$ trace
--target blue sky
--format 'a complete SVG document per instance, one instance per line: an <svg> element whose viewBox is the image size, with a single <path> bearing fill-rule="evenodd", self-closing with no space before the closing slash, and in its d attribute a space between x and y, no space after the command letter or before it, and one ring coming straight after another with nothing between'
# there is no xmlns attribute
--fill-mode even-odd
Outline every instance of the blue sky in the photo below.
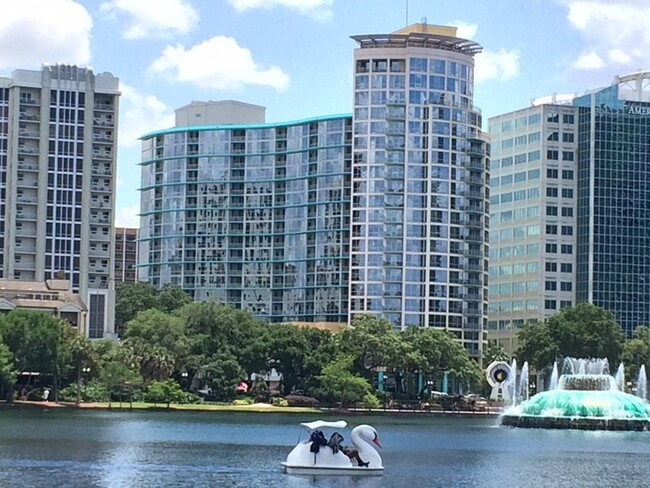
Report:
<svg viewBox="0 0 650 488"><path fill-rule="evenodd" d="M488 117L528 106L532 98L557 93L576 93L610 84L615 75L650 68L650 3L646 0L408 0L397 0L28 0L14 1L4 0L0 20L0 75L8 75L16 68L39 69L42 63L74 63L101 72L108 71L120 78L122 91L118 158L117 225L137 226L139 203L139 135L173 125L173 110L194 100L234 99L266 106L269 123L351 111L353 34L388 33L426 18L428 23L459 26L459 36L474 39L485 48L477 58L475 104L483 110L485 128Z"/></svg>

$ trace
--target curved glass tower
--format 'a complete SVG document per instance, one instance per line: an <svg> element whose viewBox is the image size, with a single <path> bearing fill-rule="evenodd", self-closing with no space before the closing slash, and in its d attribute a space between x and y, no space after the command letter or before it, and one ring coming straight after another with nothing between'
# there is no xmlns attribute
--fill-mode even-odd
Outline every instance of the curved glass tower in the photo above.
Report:
<svg viewBox="0 0 650 488"><path fill-rule="evenodd" d="M350 296L350 314L377 313L390 320L396 327L427 326L448 329L463 343L473 357L480 357L487 318L487 235L489 208L486 181L488 174L488 143L481 130L481 112L473 106L473 56L482 50L478 44L456 37L456 28L416 24L391 34L352 36L359 46L354 52L354 106Z"/></svg>
<svg viewBox="0 0 650 488"><path fill-rule="evenodd" d="M275 322L342 322L347 321L350 211L351 121L350 116L331 116L277 124L255 123L228 125L182 126L143 136L142 175L142 218L140 239L139 278L156 286L173 282L188 291L195 300L213 300L251 311L260 318ZM193 111L197 117L211 118L210 110L220 103L225 103L238 117L252 106L233 102L209 102Z"/></svg>

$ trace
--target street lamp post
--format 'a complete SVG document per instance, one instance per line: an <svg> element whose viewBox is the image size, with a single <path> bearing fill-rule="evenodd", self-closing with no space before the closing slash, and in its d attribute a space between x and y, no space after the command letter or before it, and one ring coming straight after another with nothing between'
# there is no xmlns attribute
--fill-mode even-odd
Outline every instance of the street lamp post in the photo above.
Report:
<svg viewBox="0 0 650 488"><path fill-rule="evenodd" d="M187 390L188 373L185 371L184 370L181 374L182 380L182 388L183 390Z"/></svg>

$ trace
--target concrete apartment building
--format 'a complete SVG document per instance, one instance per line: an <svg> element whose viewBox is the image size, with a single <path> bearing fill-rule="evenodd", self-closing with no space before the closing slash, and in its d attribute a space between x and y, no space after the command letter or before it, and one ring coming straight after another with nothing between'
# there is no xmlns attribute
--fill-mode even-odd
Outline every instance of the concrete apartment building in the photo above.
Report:
<svg viewBox="0 0 650 488"><path fill-rule="evenodd" d="M78 293L88 308L84 330L90 338L112 337L114 318L114 270L113 263L114 241L114 205L116 144L118 101L118 79L108 73L94 74L92 70L73 66L57 65L43 67L40 71L16 70L7 78L0 78L0 256L0 277L10 279L41 282L62 276L69 281L71 291Z"/></svg>
<svg viewBox="0 0 650 488"><path fill-rule="evenodd" d="M593 303L612 312L626 335L630 336L636 326L650 323L650 217L647 209L650 205L649 177L650 173L650 93L647 89L650 73L640 72L616 78L609 87L591 91L582 96L570 98L569 104L546 103L489 119L492 142L492 192L489 329L490 337L500 340L508 348L516 349L516 330L530 320L542 320L564 307L583 302Z"/></svg>
<svg viewBox="0 0 650 488"><path fill-rule="evenodd" d="M114 270L115 283L128 282L137 282L137 260L138 246L137 241L139 233L139 229L135 228L116 227L115 230L115 243Z"/></svg>

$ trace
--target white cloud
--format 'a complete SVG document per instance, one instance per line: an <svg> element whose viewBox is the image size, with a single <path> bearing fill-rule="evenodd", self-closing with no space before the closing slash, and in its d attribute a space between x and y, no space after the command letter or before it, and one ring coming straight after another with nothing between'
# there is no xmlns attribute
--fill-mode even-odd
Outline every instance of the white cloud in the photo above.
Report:
<svg viewBox="0 0 650 488"><path fill-rule="evenodd" d="M616 64L634 68L650 65L650 3L646 0L562 0L567 9L567 19L572 26L583 38L586 44L583 51L573 66L579 69L594 69L607 67L606 59Z"/></svg>
<svg viewBox="0 0 650 488"><path fill-rule="evenodd" d="M332 7L335 0L229 0L229 2L236 10L241 11L260 8L269 9L276 7L282 7L297 10L303 15L307 15L318 20L329 20L332 16Z"/></svg>
<svg viewBox="0 0 650 488"><path fill-rule="evenodd" d="M72 0L24 0L2 2L0 18L0 68L30 68L39 67L43 63L54 63L86 64L90 58L90 33L92 26L92 18L84 6Z"/></svg>
<svg viewBox="0 0 650 488"><path fill-rule="evenodd" d="M198 21L198 14L186 0L111 0L101 4L100 10L119 20L127 18L128 20L123 36L128 39L138 39L148 37L163 37L175 34L187 34Z"/></svg>
<svg viewBox="0 0 650 488"><path fill-rule="evenodd" d="M155 96L143 94L131 86L121 83L120 90L122 94L120 98L120 113L118 142L121 147L135 147L140 145L139 137L151 131L172 127L175 123L173 111Z"/></svg>
<svg viewBox="0 0 650 488"><path fill-rule="evenodd" d="M476 34L478 29L478 24L471 24L460 20L450 21L449 25L457 27L457 35L459 38L468 39L472 40Z"/></svg>
<svg viewBox="0 0 650 488"><path fill-rule="evenodd" d="M626 53L619 49L611 49L607 51L607 55L610 60L615 63L622 64L629 64L632 59L632 56Z"/></svg>
<svg viewBox="0 0 650 488"><path fill-rule="evenodd" d="M502 49L497 52L487 50L480 53L475 56L475 82L478 83L490 79L508 80L517 75L519 70L519 61L520 55L518 50L509 50Z"/></svg>
<svg viewBox="0 0 650 488"><path fill-rule="evenodd" d="M274 66L267 68L262 67L255 62L250 50L239 46L235 39L222 36L216 36L192 47L187 50L181 45L171 46L166 47L160 57L151 64L150 69L154 74L166 76L175 81L192 83L202 88L217 89L237 89L246 84L263 85L270 86L278 90L284 90L289 85L289 76L279 68Z"/></svg>
<svg viewBox="0 0 650 488"><path fill-rule="evenodd" d="M605 63L601 57L595 52L591 50L591 52L581 54L575 62L573 66L579 69L598 69L604 67Z"/></svg>
<svg viewBox="0 0 650 488"><path fill-rule="evenodd" d="M125 206L118 208L116 214L115 223L116 227L121 227L140 228L140 218L138 215L140 212L140 203L135 204L130 206Z"/></svg>

